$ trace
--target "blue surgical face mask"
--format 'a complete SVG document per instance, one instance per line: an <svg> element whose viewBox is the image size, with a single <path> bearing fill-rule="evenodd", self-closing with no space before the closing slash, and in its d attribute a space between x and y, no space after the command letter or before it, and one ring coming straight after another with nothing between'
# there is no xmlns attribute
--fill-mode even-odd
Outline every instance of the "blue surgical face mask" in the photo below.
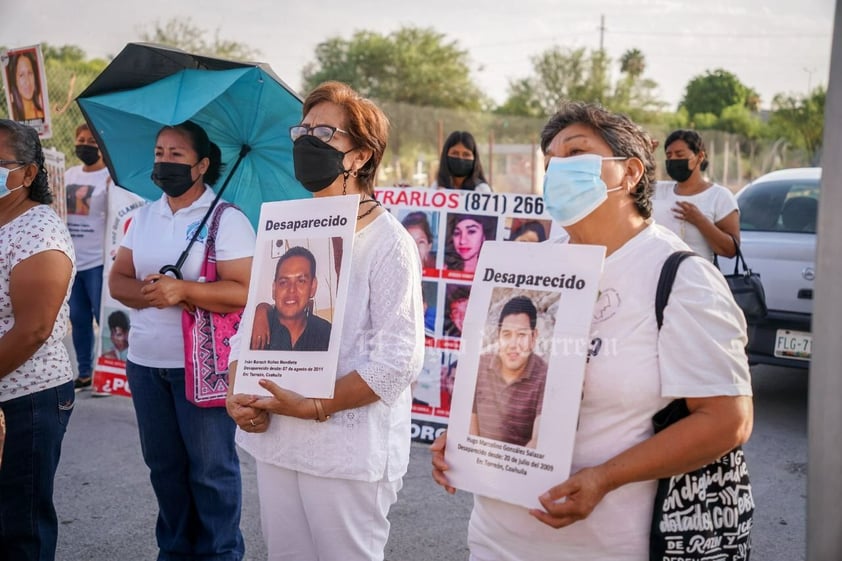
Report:
<svg viewBox="0 0 842 561"><path fill-rule="evenodd" d="M13 172L26 166L20 166L16 168L10 169L0 166L0 198L2 198L10 194L10 193L23 187L23 183L16 187L9 187L7 183L9 174Z"/></svg>
<svg viewBox="0 0 842 561"><path fill-rule="evenodd" d="M626 157L603 157L596 154L584 154L565 158L551 157L544 179L544 201L548 212L557 223L563 227L577 223L591 213L607 199L607 193L623 189L622 185L609 190L601 178L602 160L626 160Z"/></svg>

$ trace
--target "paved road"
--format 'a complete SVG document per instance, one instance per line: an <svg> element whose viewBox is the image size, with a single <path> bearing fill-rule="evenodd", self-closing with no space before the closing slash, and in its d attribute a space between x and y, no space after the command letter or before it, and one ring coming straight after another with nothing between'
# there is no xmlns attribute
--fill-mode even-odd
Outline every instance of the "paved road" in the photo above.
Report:
<svg viewBox="0 0 842 561"><path fill-rule="evenodd" d="M155 501L142 460L131 401L120 397L94 398L84 391L79 397L64 444L63 456L56 482L56 501L60 524L58 561L154 560L157 552L153 534L156 511ZM753 438L746 448L757 506L752 557L766 561L793 561L804 560L806 496L806 374L795 370L756 367L754 373L756 420ZM391 513L392 531L386 554L387 561L467 560L465 539L472 498L466 493L449 496L434 485L429 475L429 456L426 445L413 445L410 467L397 503ZM266 559L260 533L253 462L246 454L242 456L245 499L242 523L249 560Z"/></svg>

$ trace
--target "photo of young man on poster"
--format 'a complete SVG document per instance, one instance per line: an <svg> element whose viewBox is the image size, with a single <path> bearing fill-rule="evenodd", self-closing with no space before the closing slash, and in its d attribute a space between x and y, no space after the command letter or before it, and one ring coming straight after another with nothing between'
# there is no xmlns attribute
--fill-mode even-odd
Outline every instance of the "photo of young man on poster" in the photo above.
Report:
<svg viewBox="0 0 842 561"><path fill-rule="evenodd" d="M535 305L528 296L515 296L507 301L500 312L496 330L497 338L495 351L482 354L480 358L472 412L468 434L536 449L547 374L547 362L534 352L538 336L537 321L538 313Z"/></svg>
<svg viewBox="0 0 842 561"><path fill-rule="evenodd" d="M272 304L262 302L256 306L251 337L250 350L293 351L327 351L330 341L331 323L315 313L315 298L318 286L316 258L311 251L301 245L289 248L277 261L272 282Z"/></svg>

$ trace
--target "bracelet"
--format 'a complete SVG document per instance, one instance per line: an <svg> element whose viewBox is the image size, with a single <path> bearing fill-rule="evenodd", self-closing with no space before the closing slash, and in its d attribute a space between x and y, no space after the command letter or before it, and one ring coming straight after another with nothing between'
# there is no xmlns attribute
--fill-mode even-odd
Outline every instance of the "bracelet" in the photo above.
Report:
<svg viewBox="0 0 842 561"><path fill-rule="evenodd" d="M330 415L326 415L323 406L321 399L312 398L316 409L317 415L316 422L324 422L330 419Z"/></svg>

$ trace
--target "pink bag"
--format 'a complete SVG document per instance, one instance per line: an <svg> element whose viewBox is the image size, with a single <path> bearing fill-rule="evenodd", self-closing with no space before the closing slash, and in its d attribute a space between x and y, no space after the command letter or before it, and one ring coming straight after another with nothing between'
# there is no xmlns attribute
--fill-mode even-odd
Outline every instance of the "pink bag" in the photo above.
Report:
<svg viewBox="0 0 842 561"><path fill-rule="evenodd" d="M218 313L196 308L193 313L184 310L182 316L182 326L185 354L185 391L187 400L200 407L224 407L228 388L228 359L230 352L230 338L237 332L242 316L243 310L227 313ZM217 281L215 241L221 216L226 207L235 207L229 203L220 203L214 211L206 243L206 251L201 273L207 283Z"/></svg>

